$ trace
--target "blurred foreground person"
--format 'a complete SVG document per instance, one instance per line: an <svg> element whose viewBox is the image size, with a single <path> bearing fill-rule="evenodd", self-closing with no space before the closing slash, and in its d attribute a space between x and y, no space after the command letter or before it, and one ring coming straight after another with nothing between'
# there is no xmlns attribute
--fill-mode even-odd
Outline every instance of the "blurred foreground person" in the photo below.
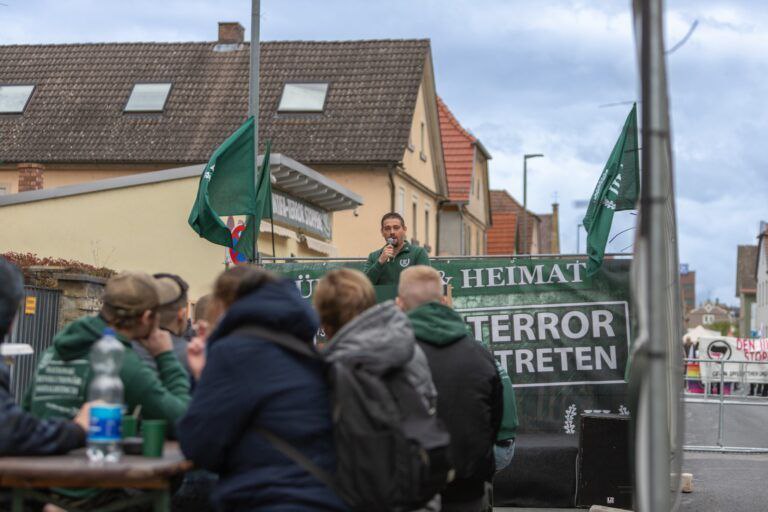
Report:
<svg viewBox="0 0 768 512"><path fill-rule="evenodd" d="M446 424L451 436L451 459L456 470L456 478L441 494L443 512L479 512L485 509L486 483L492 480L495 468L494 447L500 427L503 410L503 396L502 385L492 354L471 337L462 317L445 303L440 275L435 269L427 266L413 266L401 272L396 302L406 312L412 324L417 341L426 355L438 393L437 414Z"/></svg>
<svg viewBox="0 0 768 512"><path fill-rule="evenodd" d="M157 273L152 276L158 289L160 297L160 303L157 309L157 313L159 328L167 332L172 342L173 352L187 373L190 371L187 360L187 340L184 336L188 326L188 285L186 281L176 274L164 273ZM156 370L157 366L154 359L139 341L132 341L132 347L142 359L152 368Z"/></svg>
<svg viewBox="0 0 768 512"><path fill-rule="evenodd" d="M98 316L84 316L69 324L54 336L53 345L42 354L30 387L25 397L25 407L37 416L45 418L72 418L85 401L92 376L89 357L92 346L101 338L108 327L114 329L117 339L126 347L120 374L124 389L124 402L129 413L140 405L142 419L159 419L167 421L170 433L174 423L183 415L189 402L189 378L175 354L169 333L158 328L157 310L162 298L162 290L154 278L142 272L124 272L109 279L106 283L102 308ZM154 360L157 370L150 368L132 348L132 341L138 341Z"/></svg>
<svg viewBox="0 0 768 512"><path fill-rule="evenodd" d="M64 453L84 445L88 426L88 404L84 404L73 417L73 421L58 419L40 420L17 405L10 393L10 373L0 357L0 456L19 455L46 455ZM11 329L24 292L22 276L17 267L0 257L0 344L6 338Z"/></svg>
<svg viewBox="0 0 768 512"><path fill-rule="evenodd" d="M416 343L408 317L391 301L377 305L373 286L363 272L343 268L328 272L318 284L314 298L324 332L330 338L321 351L328 365L333 391L334 424L339 470L335 480L343 497L358 510L439 510L439 492L454 475L448 458L450 436L436 415L437 396L425 355Z"/></svg>
<svg viewBox="0 0 768 512"><path fill-rule="evenodd" d="M313 355L312 341L318 328L317 315L300 295L293 282L277 278L272 274L256 267L241 265L225 271L216 281L208 315L213 322L221 315L217 325L207 340L207 356L188 411L178 424L179 438L183 452L196 466L219 473L220 481L211 498L219 511L346 511L347 507L333 491L300 465L276 449L268 438L278 436L323 470L333 474L336 464L328 391L324 376L324 364ZM307 357L282 347L275 339L290 337L306 347Z"/></svg>

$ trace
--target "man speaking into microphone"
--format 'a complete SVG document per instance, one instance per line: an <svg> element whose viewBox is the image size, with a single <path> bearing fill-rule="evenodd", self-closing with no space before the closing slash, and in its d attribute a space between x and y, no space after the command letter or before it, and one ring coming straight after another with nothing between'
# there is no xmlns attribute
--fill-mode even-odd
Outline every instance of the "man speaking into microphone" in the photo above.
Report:
<svg viewBox="0 0 768 512"><path fill-rule="evenodd" d="M429 259L425 250L421 247L412 245L405 240L407 230L403 217L394 211L384 215L381 220L381 233L386 245L382 248L370 253L364 268L365 273L374 285L398 285L400 273L406 268L415 265L429 265Z"/></svg>

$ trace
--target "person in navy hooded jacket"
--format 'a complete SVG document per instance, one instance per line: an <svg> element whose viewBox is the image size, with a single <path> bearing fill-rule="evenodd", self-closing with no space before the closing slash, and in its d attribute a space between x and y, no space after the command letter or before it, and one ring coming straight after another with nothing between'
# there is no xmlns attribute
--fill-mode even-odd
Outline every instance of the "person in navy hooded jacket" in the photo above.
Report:
<svg viewBox="0 0 768 512"><path fill-rule="evenodd" d="M265 429L282 438L329 473L334 473L336 464L328 388L321 361L300 355L255 335L238 330L252 325L291 335L311 345L318 326L318 318L308 302L301 297L294 283L254 267L238 266L223 272L215 282L212 308L224 313L207 342L205 363L187 413L178 423L178 435L183 453L199 467L218 473L220 480L211 498L218 510L227 511L346 511L347 507L333 491L275 448L258 430Z"/></svg>

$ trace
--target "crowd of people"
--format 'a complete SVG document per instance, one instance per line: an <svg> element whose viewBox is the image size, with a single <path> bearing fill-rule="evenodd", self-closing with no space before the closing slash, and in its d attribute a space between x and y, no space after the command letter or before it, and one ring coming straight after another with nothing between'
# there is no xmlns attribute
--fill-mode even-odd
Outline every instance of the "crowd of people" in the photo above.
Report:
<svg viewBox="0 0 768 512"><path fill-rule="evenodd" d="M392 424L418 418L418 429L433 431L433 442L418 453L436 457L424 464L438 467L437 456L451 468L428 483L429 496L415 494L412 510L479 511L489 508L488 489L495 473L511 463L518 421L511 379L486 348L474 339L460 315L450 308L439 273L425 263L429 260L404 242L405 224L397 214L386 214L380 223L387 246L372 254L365 273L344 267L328 272L319 282L311 303L302 297L294 283L255 265L237 265L218 275L210 295L198 298L190 320L188 286L180 275L124 272L107 280L100 314L77 319L55 335L52 346L41 355L31 384L19 406L10 394L8 372L0 361L0 455L36 455L64 453L85 444L88 425L89 350L109 326L126 349L121 371L126 411L137 411L143 419L166 419L169 437L177 439L185 456L195 464L174 497L180 504L193 493L195 510L353 511L348 485L333 476L350 471L359 475L359 488L365 487L365 454L376 457L343 429L346 414L361 411L392 416ZM377 382L407 387L417 399L408 413L374 404L351 404L349 390L339 388L343 371L353 384L361 371ZM11 263L0 260L0 341L9 332L24 292L21 274ZM115 496L91 490L54 489L79 508L100 505ZM397 299L377 304L373 283L385 277L397 282ZM440 439L449 440L443 454Z"/></svg>

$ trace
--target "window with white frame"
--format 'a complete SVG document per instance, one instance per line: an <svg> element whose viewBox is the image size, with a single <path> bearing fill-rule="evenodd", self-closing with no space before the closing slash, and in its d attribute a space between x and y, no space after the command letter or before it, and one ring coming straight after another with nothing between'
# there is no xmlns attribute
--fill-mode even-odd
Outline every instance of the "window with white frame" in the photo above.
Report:
<svg viewBox="0 0 768 512"><path fill-rule="evenodd" d="M396 211L402 216L406 213L404 212L405 206L405 191L403 187L399 187L398 192L396 207Z"/></svg>
<svg viewBox="0 0 768 512"><path fill-rule="evenodd" d="M172 83L135 83L124 109L125 112L163 112L171 87Z"/></svg>
<svg viewBox="0 0 768 512"><path fill-rule="evenodd" d="M702 320L702 324L706 325L714 323L716 317L712 314L704 314Z"/></svg>
<svg viewBox="0 0 768 512"><path fill-rule="evenodd" d="M22 114L26 108L35 86L33 85L0 85L0 114Z"/></svg>
<svg viewBox="0 0 768 512"><path fill-rule="evenodd" d="M412 240L418 241L418 196L413 195L412 200L412 217L411 236Z"/></svg>
<svg viewBox="0 0 768 512"><path fill-rule="evenodd" d="M424 238L423 245L430 246L430 208L428 203L425 203L424 208Z"/></svg>
<svg viewBox="0 0 768 512"><path fill-rule="evenodd" d="M324 81L319 83L285 83L277 111L281 113L290 112L323 112L325 104L329 84Z"/></svg>

